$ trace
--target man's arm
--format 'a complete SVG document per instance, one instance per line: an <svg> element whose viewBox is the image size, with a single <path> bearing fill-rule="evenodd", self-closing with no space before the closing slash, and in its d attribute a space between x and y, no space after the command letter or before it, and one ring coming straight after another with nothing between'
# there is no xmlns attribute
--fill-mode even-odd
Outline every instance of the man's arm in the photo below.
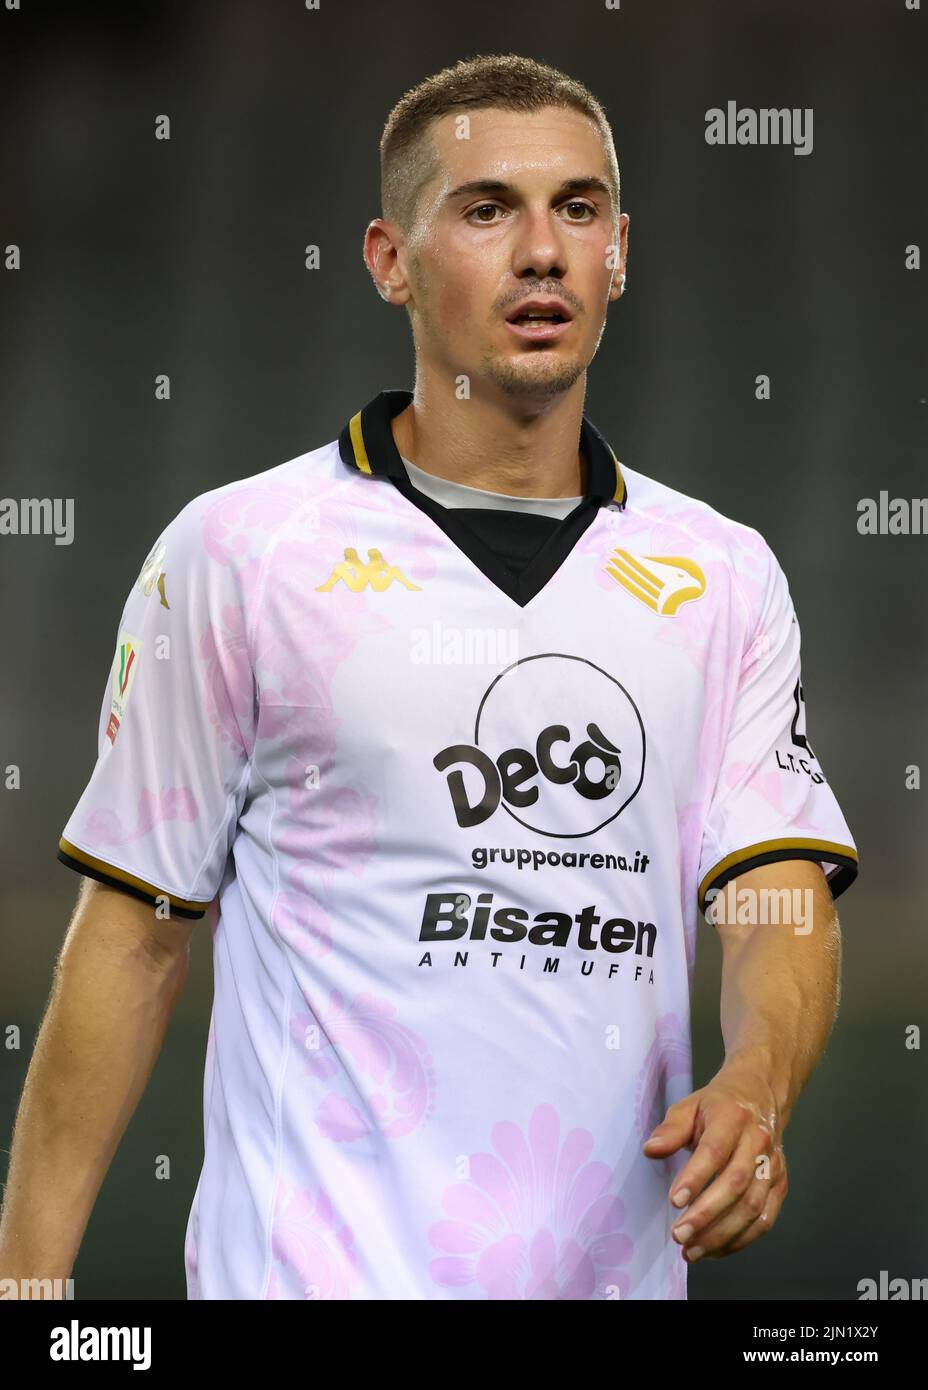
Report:
<svg viewBox="0 0 928 1390"><path fill-rule="evenodd" d="M51 994L27 1074L15 1125L0 1225L0 1278L69 1278L99 1189L121 1138L148 1081L187 972L189 938L197 921L157 918L155 908L119 890L85 878L56 966Z"/></svg>
<svg viewBox="0 0 928 1390"><path fill-rule="evenodd" d="M737 909L737 894L748 892L743 904L749 908L752 900L763 908L763 889L768 890L768 910L775 894L781 895L780 921L754 926L730 922L716 924L723 947L720 1012L726 1060L758 1075L771 1087L782 1133L801 1092L820 1059L837 1015L840 986L841 937L835 905L820 865L806 860L762 866L732 881L735 892L730 898ZM786 894L792 901L792 921L782 921ZM797 921L796 907L801 910L808 920Z"/></svg>
<svg viewBox="0 0 928 1390"><path fill-rule="evenodd" d="M821 1057L838 1011L841 944L837 915L823 871L816 862L781 861L751 870L727 884L713 905L717 928L722 940L721 1022L726 1059L711 1083L672 1106L645 1146L647 1156L662 1158L686 1145L694 1150L670 1190L673 1205L688 1208L673 1230L690 1259L735 1253L772 1227L789 1187L781 1137L800 1093ZM779 900L779 923L770 909ZM791 920L783 920L788 901Z"/></svg>

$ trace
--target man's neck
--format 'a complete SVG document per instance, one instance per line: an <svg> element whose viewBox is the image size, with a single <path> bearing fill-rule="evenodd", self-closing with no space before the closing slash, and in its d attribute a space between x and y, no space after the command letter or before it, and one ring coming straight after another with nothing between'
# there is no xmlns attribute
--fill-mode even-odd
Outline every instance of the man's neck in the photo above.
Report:
<svg viewBox="0 0 928 1390"><path fill-rule="evenodd" d="M538 411L484 398L461 400L444 388L433 391L417 381L412 404L392 418L391 429L399 453L430 474L477 488L518 497L548 498L581 496L586 491L586 467L578 447L584 400L582 378L568 391Z"/></svg>

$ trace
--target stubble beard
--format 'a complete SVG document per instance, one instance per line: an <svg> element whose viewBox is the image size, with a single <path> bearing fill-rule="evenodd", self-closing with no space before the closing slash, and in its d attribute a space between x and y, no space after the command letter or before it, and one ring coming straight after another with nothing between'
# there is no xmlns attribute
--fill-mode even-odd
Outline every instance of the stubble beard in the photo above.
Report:
<svg viewBox="0 0 928 1390"><path fill-rule="evenodd" d="M586 370L586 364L576 358L563 358L557 355L557 349L538 349L511 357L504 356L488 346L480 356L479 374L481 379L510 398L532 401L546 401L561 395L570 389ZM414 340L418 343L432 341L440 344L443 339L439 325L433 321L431 296L428 290L427 278L421 275L418 256L413 252L410 261L419 281L416 306L411 316ZM469 374L456 366L452 371L455 377Z"/></svg>
<svg viewBox="0 0 928 1390"><path fill-rule="evenodd" d="M536 351L521 358L509 358L487 351L481 361L481 374L486 381L509 397L533 400L547 400L558 396L569 390L584 372L584 365L576 358L564 359L550 353Z"/></svg>

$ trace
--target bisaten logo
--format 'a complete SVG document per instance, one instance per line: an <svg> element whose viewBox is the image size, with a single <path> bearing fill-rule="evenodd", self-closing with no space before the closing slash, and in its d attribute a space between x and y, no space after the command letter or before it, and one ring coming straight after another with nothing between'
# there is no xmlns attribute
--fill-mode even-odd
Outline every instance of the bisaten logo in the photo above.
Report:
<svg viewBox="0 0 928 1390"><path fill-rule="evenodd" d="M621 547L612 551L604 569L629 593L660 616L674 616L682 604L700 599L706 591L707 582L705 574L697 564L687 557L671 556L636 556Z"/></svg>
<svg viewBox="0 0 928 1390"><path fill-rule="evenodd" d="M432 759L438 772L447 772L447 783L458 825L467 829L488 820L500 806L518 823L542 835L573 839L593 834L618 816L637 795L643 780L646 742L643 723L635 702L620 682L584 658L558 653L547 653L518 660L496 676L479 703L472 742L446 746Z"/></svg>
<svg viewBox="0 0 928 1390"><path fill-rule="evenodd" d="M573 937L580 950L594 951L600 946L607 952L619 954L634 949L636 955L653 956L657 933L655 923L615 916L605 919L597 913L595 905L588 905L575 915L558 911L545 911L531 918L525 909L510 906L493 909L493 892L485 892L478 895L472 918L466 915L473 904L469 893L453 892L427 894L418 940L425 942L457 941L466 936L472 941L520 942L543 947L567 947Z"/></svg>

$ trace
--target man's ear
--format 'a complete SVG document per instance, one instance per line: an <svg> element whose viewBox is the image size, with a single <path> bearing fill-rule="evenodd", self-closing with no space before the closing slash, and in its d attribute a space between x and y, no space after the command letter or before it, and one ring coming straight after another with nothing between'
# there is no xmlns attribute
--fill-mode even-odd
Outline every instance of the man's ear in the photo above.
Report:
<svg viewBox="0 0 928 1390"><path fill-rule="evenodd" d="M405 304L410 297L409 287L398 261L398 248L401 242L401 235L396 224L377 217L367 226L363 244L363 258L380 296L389 303Z"/></svg>
<svg viewBox="0 0 928 1390"><path fill-rule="evenodd" d="M626 271L628 248L628 229L631 217L626 213L622 213L619 219L619 260L614 273L609 296L611 303L620 298L626 287Z"/></svg>

